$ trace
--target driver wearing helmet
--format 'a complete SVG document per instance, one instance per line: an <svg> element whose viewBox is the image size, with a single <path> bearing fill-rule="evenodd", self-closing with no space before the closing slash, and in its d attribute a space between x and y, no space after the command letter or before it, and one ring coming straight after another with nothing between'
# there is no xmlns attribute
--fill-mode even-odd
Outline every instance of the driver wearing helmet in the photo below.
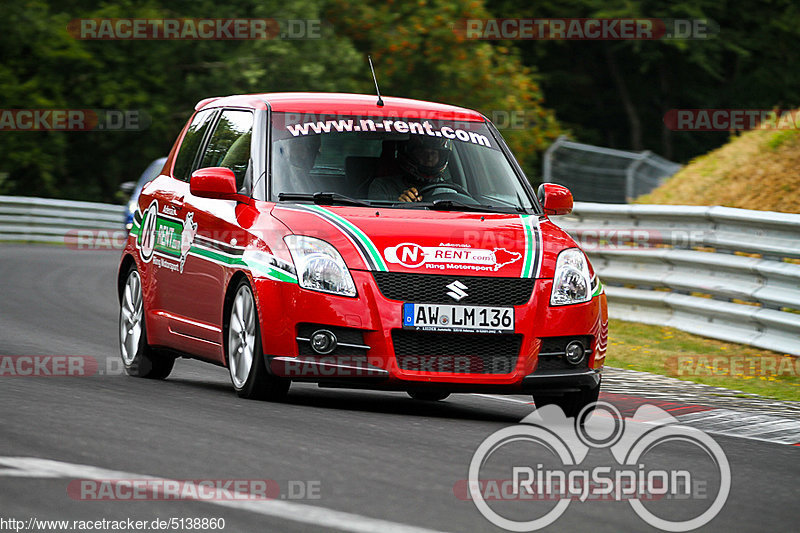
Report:
<svg viewBox="0 0 800 533"><path fill-rule="evenodd" d="M407 202L422 201L420 190L424 187L444 180L444 172L447 166L452 147L451 140L428 136L412 135L410 139L398 147L397 162L403 172L399 175L381 177L374 180L369 188L369 198L374 199Z"/></svg>

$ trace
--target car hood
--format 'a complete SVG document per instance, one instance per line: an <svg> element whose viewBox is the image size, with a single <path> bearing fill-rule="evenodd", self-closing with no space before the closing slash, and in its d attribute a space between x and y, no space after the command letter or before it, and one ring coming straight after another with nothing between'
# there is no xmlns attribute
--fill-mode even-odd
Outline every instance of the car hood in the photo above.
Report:
<svg viewBox="0 0 800 533"><path fill-rule="evenodd" d="M555 260L559 251L576 245L570 237L546 218L535 215L434 211L419 209L388 209L341 206L324 206L304 204L277 204L271 213L295 234L319 238L336 246L350 269L362 270L451 275L503 277L552 277Z"/></svg>

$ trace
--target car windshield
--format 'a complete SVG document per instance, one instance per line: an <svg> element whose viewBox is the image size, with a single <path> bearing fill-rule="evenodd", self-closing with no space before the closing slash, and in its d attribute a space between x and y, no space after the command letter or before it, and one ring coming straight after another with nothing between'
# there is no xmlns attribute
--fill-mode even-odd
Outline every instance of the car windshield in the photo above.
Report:
<svg viewBox="0 0 800 533"><path fill-rule="evenodd" d="M318 203L457 210L482 210L506 212L526 212L535 208L519 177L486 123L410 118L337 116L277 112L272 114L271 182L270 195L273 201L314 201ZM409 188L414 190L413 202L402 201Z"/></svg>

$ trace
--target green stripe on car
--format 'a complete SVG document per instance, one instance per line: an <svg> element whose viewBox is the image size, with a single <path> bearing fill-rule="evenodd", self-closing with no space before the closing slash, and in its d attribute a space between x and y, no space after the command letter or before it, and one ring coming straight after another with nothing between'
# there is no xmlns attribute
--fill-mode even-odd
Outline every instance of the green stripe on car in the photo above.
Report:
<svg viewBox="0 0 800 533"><path fill-rule="evenodd" d="M295 275L275 267L264 262L231 255L196 246L191 247L189 254L206 260L231 266L241 266L249 268L252 271L256 271L273 280L291 283L297 283L297 279Z"/></svg>
<svg viewBox="0 0 800 533"><path fill-rule="evenodd" d="M531 225L537 219L532 215L520 215L520 219L522 223L525 243L525 248L523 258L523 263L520 277L525 278L529 278L534 277L534 254L537 253L536 246Z"/></svg>
<svg viewBox="0 0 800 533"><path fill-rule="evenodd" d="M603 293L604 289L602 282L598 279L597 282L598 283L592 295L592 298L596 297Z"/></svg>
<svg viewBox="0 0 800 533"><path fill-rule="evenodd" d="M369 254L370 258L375 264L376 270L381 271L388 271L387 265L374 244L362 230L346 219L338 215L323 207L314 205L307 206L323 216L330 217L349 231L350 236L357 240Z"/></svg>

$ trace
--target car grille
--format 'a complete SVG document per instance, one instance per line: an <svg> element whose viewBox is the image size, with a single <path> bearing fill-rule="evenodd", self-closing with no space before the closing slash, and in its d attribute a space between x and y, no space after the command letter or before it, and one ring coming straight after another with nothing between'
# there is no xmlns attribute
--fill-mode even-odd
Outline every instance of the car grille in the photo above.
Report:
<svg viewBox="0 0 800 533"><path fill-rule="evenodd" d="M393 330L392 335L396 359L400 369L411 371L446 372L465 374L472 373L479 374L506 374L513 371L517 363L522 339L522 335L474 334L456 334L433 332Z"/></svg>
<svg viewBox="0 0 800 533"><path fill-rule="evenodd" d="M499 278L468 276L454 276L385 272L372 272L380 291L386 298L401 301L446 304L454 304L455 300L446 294L451 290L446 286L457 280L467 286L467 296L458 301L459 304L478 305L502 305L506 306L523 305L530 300L535 282L533 278Z"/></svg>

